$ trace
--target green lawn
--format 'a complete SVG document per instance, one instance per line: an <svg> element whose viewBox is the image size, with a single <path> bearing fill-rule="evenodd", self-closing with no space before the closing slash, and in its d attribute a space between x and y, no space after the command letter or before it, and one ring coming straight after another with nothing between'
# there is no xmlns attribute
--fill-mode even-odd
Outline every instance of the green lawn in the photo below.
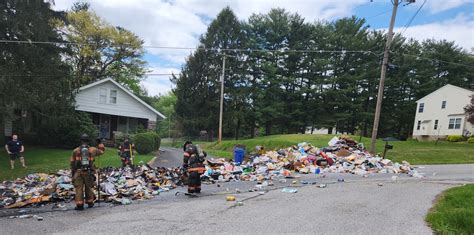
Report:
<svg viewBox="0 0 474 235"><path fill-rule="evenodd" d="M19 160L16 161L15 170L10 170L10 161L9 157L5 151L0 151L0 180L13 179L32 173L42 172L47 173L53 173L60 169L69 169L69 159L73 150L56 149L40 147L31 147L25 146L26 150L24 155L27 167L26 169L22 168ZM112 166L120 166L121 164L119 156L117 154L117 150L113 148L107 148L105 154L96 159L96 163L99 167ZM148 155L137 155L134 161L137 163L141 161L147 162L153 158L153 153Z"/></svg>
<svg viewBox="0 0 474 235"><path fill-rule="evenodd" d="M436 234L474 234L474 183L460 187L452 188L442 193L437 202L427 215L426 220L432 227Z"/></svg>
<svg viewBox="0 0 474 235"><path fill-rule="evenodd" d="M436 145L435 142L420 142L412 140L400 141L389 142L394 146L393 150L389 150L387 154L387 158L399 162L405 160L413 164L446 164L469 163L474 163L474 144L470 144L463 142L456 143L441 141ZM334 135L315 135L291 134L289 135L277 135L261 137L252 139L238 140L224 140L220 145L215 142L195 142L201 144L208 153L215 156L228 157L232 157L232 150L235 143L244 144L248 150L254 150L256 145L263 145L267 149L276 149L290 146L302 142L308 142L317 147L326 147L327 143ZM382 153L385 142L377 140L377 151ZM362 138L362 142L369 149L370 142L370 138ZM359 136L353 136L354 140L359 140ZM177 143L180 145L183 143Z"/></svg>

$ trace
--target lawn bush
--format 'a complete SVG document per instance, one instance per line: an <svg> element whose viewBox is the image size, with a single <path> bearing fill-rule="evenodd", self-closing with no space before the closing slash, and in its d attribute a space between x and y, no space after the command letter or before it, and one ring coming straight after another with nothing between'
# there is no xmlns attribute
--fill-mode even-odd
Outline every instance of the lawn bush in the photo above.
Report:
<svg viewBox="0 0 474 235"><path fill-rule="evenodd" d="M458 142L463 140L463 136L459 135L450 135L447 137L447 141L452 142Z"/></svg>
<svg viewBox="0 0 474 235"><path fill-rule="evenodd" d="M114 138L116 147L117 147L123 143L126 137L128 137L132 142L134 139L135 134L129 134L117 131L115 132L114 133Z"/></svg>
<svg viewBox="0 0 474 235"><path fill-rule="evenodd" d="M97 136L98 132L96 127L93 123L90 115L84 112L77 112L71 115L67 115L60 117L56 117L45 119L43 124L38 128L38 134L37 136L39 144L58 147L63 148L72 148L78 146L80 143L79 139L82 134L88 134L91 139L91 144L95 142L95 137Z"/></svg>
<svg viewBox="0 0 474 235"><path fill-rule="evenodd" d="M159 150L161 143L161 139L158 133L157 133L153 131L154 132L148 132L148 134L152 136L154 140L154 150Z"/></svg>
<svg viewBox="0 0 474 235"><path fill-rule="evenodd" d="M151 152L155 149L155 139L153 134L150 134L150 132L144 132L146 133L141 133L135 134L133 141L134 141L136 149L139 154L147 154Z"/></svg>
<svg viewBox="0 0 474 235"><path fill-rule="evenodd" d="M474 143L474 136L473 136L469 138L468 138L467 142L470 143Z"/></svg>

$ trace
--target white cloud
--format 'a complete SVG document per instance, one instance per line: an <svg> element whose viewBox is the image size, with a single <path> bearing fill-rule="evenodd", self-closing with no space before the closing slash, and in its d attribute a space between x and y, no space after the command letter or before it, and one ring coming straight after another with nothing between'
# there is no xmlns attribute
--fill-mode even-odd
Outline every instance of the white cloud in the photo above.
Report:
<svg viewBox="0 0 474 235"><path fill-rule="evenodd" d="M240 20L247 19L252 13L267 13L270 9L278 7L283 8L292 13L297 12L310 22L317 20L332 20L342 17L350 16L356 7L370 3L369 0L249 0L140 0L133 1L129 0L85 0L91 4L91 8L101 17L112 24L124 27L132 31L145 41L145 45L195 48L198 43L198 37L207 30L208 19L213 19L224 7L229 6ZM456 19L433 23L411 26L404 34L409 37L423 40L430 38L451 40L463 47L470 50L473 46L473 34L474 22L464 17L457 17ZM169 73L164 71L178 71L180 66L193 50L177 50L153 48L147 48L147 52L160 58L162 63L153 67L154 73ZM151 95L163 93L170 90L172 85L167 76L154 76L146 79L143 83ZM433 14L459 7L467 3L473 3L473 0L451 0L447 1L435 0L428 0L425 7ZM56 0L54 8L62 10L69 9L76 0ZM420 5L424 0L418 0L415 4ZM384 4L389 0L383 0ZM400 28L395 30L401 32Z"/></svg>
<svg viewBox="0 0 474 235"><path fill-rule="evenodd" d="M451 0L447 1L441 0L427 0L426 6L430 11L430 13L434 13L433 14L456 8L468 3L474 3L474 1L472 0ZM418 1L421 3L424 1L422 0Z"/></svg>
<svg viewBox="0 0 474 235"><path fill-rule="evenodd" d="M140 82L146 90L147 90L149 95L153 96L163 94L165 94L171 90L174 86L174 84L168 79L172 76L164 75L160 75L163 74L172 74L170 73L178 74L180 70L178 68L170 67L161 67L157 66L151 68L150 74L154 74L157 76L151 75L152 76L147 76L144 81Z"/></svg>
<svg viewBox="0 0 474 235"><path fill-rule="evenodd" d="M113 25L121 26L132 31L145 41L145 45L195 48L198 43L198 36L206 31L208 23L205 19L213 19L224 7L230 6L240 20L248 18L252 13L267 13L271 8L281 7L292 13L297 12L309 21L325 19L329 20L350 15L356 6L367 3L367 0L354 0L346 1L320 0L316 1L306 0L281 0L277 1L261 0L209 0L205 1L195 0L171 0L167 1L151 0L139 0L135 1L125 0L88 0L93 10L101 17ZM161 65L155 66L153 73L170 73L162 71L178 71L180 66L193 50L177 50L153 48L147 48L147 52L156 56L172 65L178 65L174 68L160 68ZM156 95L170 90L172 85L167 76L151 76L141 83L147 88L150 95ZM60 10L70 9L75 0L56 0L54 8Z"/></svg>
<svg viewBox="0 0 474 235"><path fill-rule="evenodd" d="M454 41L458 45L469 51L474 47L474 20L468 18L461 14L456 17L456 18L449 20L433 23L417 25L409 27L404 33L404 36L410 38L414 38L418 40L433 39L442 40L440 39L445 39L449 41ZM396 28L394 32L401 32L404 28Z"/></svg>
<svg viewBox="0 0 474 235"><path fill-rule="evenodd" d="M312 1L308 0L288 0L274 1L262 0L258 1L250 0L231 1L227 0L209 0L205 1L189 0L162 1L150 0L130 1L126 0L90 0L91 7L99 15L114 25L122 26L134 32L144 40L146 45L168 46L175 47L196 47L198 43L198 36L205 32L207 28L206 21L201 16L213 18L226 6L230 6L240 19L245 19L254 13L265 13L274 8L279 7L284 8L290 12L297 12L310 21L325 19L329 20L339 17L350 15L354 7L366 3L366 0L335 1L329 0ZM176 63L183 63L186 57L190 54L190 50L147 49L152 54L157 55ZM76 0L56 0L55 9L69 9Z"/></svg>

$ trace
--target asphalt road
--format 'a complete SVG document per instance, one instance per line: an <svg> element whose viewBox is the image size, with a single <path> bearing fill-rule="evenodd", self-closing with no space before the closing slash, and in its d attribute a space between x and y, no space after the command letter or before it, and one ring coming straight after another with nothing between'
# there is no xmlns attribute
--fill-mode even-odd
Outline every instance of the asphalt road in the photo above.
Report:
<svg viewBox="0 0 474 235"><path fill-rule="evenodd" d="M424 218L437 194L450 187L474 182L474 165L470 165L441 165L419 166L418 170L426 175L424 179L411 178L406 175L399 175L394 181L391 174L374 174L365 179L359 176L347 174L305 175L294 184L289 180L282 182L274 180L275 186L264 187L261 194L247 191L255 187L255 182L238 182L204 185L202 195L198 198L189 198L183 195L174 196L176 191L163 193L152 200L138 202L125 206L112 206L108 205L79 212L69 210L38 214L45 220L0 218L1 234L31 234L55 233L66 234L103 233L107 234L152 233L243 233L258 234L277 233L368 234L432 234L431 229L424 223ZM155 163L160 165L181 163L182 151L170 149L165 149ZM235 202L229 202L224 199L229 194L233 195L244 204L238 207ZM285 193L280 190L289 186L297 189L298 193ZM301 184L301 181L315 182L315 185ZM327 184L327 188L318 188L318 184ZM345 182L341 183L337 182L337 178L344 178ZM242 192L237 194L236 187ZM185 187L177 190L184 191Z"/></svg>
<svg viewBox="0 0 474 235"><path fill-rule="evenodd" d="M183 153L182 149L179 149L167 147L161 147L160 149L160 153L158 157L155 161L153 165L153 167L161 166L164 167L176 167L182 165L183 159Z"/></svg>

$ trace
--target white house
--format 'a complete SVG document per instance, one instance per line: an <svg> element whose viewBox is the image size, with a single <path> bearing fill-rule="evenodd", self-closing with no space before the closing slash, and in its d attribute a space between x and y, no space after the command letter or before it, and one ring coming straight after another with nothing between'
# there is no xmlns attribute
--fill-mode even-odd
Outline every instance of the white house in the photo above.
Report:
<svg viewBox="0 0 474 235"><path fill-rule="evenodd" d="M316 134L314 135L323 134L330 134L328 128L317 128L315 127L309 126L305 128L305 134ZM332 132L332 134L344 134L337 131L336 127L333 127Z"/></svg>
<svg viewBox="0 0 474 235"><path fill-rule="evenodd" d="M80 88L76 98L76 110L90 113L92 117L93 123L97 125L99 129L99 136L106 139L113 139L113 135L114 131L119 131L125 133L133 132L140 126L146 129L154 129L156 125L157 120L165 119L165 116L146 103L114 80L110 78L106 78Z"/></svg>
<svg viewBox="0 0 474 235"><path fill-rule="evenodd" d="M467 122L464 107L470 104L470 96L474 95L473 91L448 84L418 100L414 124L413 135L413 139L424 140L431 140L439 138L445 138L449 135L453 135L474 134L474 125Z"/></svg>

